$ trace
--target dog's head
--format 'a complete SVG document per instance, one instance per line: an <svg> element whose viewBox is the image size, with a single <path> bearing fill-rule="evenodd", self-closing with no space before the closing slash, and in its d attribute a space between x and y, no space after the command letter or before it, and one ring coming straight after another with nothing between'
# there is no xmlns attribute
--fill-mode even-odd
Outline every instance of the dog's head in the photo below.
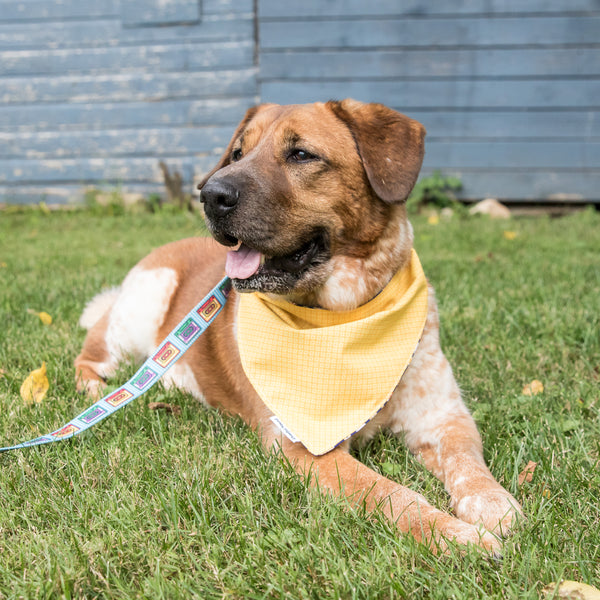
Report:
<svg viewBox="0 0 600 600"><path fill-rule="evenodd" d="M199 185L208 227L216 240L225 245L239 247L227 258L227 271L238 291L260 291L282 295L298 303L345 311L366 302L380 290L407 258L412 244L412 232L406 220L405 201L416 181L424 154L424 128L417 122L380 104L365 104L351 100L303 105L261 105L248 111L218 164Z"/></svg>

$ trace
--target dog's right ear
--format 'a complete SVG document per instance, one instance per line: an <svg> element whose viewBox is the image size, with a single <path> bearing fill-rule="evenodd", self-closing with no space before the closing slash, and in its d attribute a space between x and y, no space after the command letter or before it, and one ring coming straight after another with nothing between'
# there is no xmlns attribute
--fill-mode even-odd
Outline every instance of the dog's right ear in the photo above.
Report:
<svg viewBox="0 0 600 600"><path fill-rule="evenodd" d="M197 190L201 190L208 180L215 172L231 163L231 156L234 143L242 133L248 124L264 105L258 105L248 109L244 117L238 126L221 158L215 167L206 175L204 177L197 186Z"/></svg>

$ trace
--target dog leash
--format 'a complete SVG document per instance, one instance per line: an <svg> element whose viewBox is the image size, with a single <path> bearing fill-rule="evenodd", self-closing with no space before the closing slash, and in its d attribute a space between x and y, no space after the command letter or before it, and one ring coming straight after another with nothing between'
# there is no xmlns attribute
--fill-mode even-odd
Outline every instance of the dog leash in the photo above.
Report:
<svg viewBox="0 0 600 600"><path fill-rule="evenodd" d="M187 315L162 342L131 379L114 391L99 400L65 425L53 432L17 445L0 448L0 452L35 446L65 440L78 435L114 413L142 395L157 383L160 379L192 345L214 320L226 303L231 287L231 283L229 277L224 277Z"/></svg>

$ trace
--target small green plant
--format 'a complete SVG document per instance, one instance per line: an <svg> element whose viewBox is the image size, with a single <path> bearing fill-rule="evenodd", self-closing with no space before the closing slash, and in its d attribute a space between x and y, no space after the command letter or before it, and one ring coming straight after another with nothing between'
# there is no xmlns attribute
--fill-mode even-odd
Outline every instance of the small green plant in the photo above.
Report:
<svg viewBox="0 0 600 600"><path fill-rule="evenodd" d="M123 216L126 212L126 207L122 192L117 188L109 192L102 192L101 190L91 189L85 192L84 200L85 206L89 209L91 213L97 216Z"/></svg>
<svg viewBox="0 0 600 600"><path fill-rule="evenodd" d="M407 202L408 211L413 214L421 212L421 209L426 206L432 206L438 208L443 208L455 205L457 202L454 192L462 189L462 183L459 178L450 176L446 177L442 175L440 171L436 171L431 175L420 179L412 190Z"/></svg>

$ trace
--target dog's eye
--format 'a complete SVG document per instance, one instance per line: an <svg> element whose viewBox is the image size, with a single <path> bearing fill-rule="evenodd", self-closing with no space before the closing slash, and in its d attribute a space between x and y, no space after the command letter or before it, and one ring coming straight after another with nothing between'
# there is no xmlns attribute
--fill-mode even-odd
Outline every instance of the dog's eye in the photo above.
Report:
<svg viewBox="0 0 600 600"><path fill-rule="evenodd" d="M232 153L231 159L234 163L235 162L239 161L242 157L243 153L241 148L237 148L239 149L235 149Z"/></svg>
<svg viewBox="0 0 600 600"><path fill-rule="evenodd" d="M307 162L317 159L318 157L305 150L296 148L291 151L288 156L288 161L300 163Z"/></svg>

